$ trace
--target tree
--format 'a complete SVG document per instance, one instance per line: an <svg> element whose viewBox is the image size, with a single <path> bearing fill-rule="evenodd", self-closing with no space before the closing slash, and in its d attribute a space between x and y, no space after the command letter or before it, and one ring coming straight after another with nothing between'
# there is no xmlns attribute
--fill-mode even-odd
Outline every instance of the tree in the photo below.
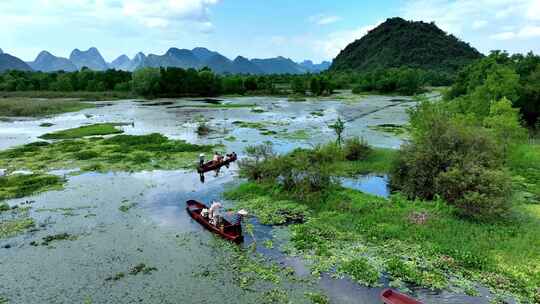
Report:
<svg viewBox="0 0 540 304"><path fill-rule="evenodd" d="M524 119L528 124L530 126L534 126L540 122L540 62L533 71L522 80L522 93L515 105L520 108L522 114Z"/></svg>
<svg viewBox="0 0 540 304"><path fill-rule="evenodd" d="M512 103L505 97L504 97L491 105L489 116L484 119L484 124L493 132L495 137L502 147L504 157L506 158L509 147L513 144L524 141L527 137L527 131L521 126L519 110L512 107Z"/></svg>
<svg viewBox="0 0 540 304"><path fill-rule="evenodd" d="M305 95L306 91L306 86L304 80L300 77L295 77L292 82L291 84L291 88L293 92L293 93L298 94Z"/></svg>
<svg viewBox="0 0 540 304"><path fill-rule="evenodd" d="M145 96L155 96L159 92L159 88L160 78L161 77L159 69L151 68L144 68L138 70L134 72L132 76L133 80L133 88L136 93Z"/></svg>
<svg viewBox="0 0 540 304"><path fill-rule="evenodd" d="M341 146L342 140L342 134L345 128L345 124L341 119L339 116L338 118L334 124L328 126L334 130L337 136L337 143L340 147Z"/></svg>
<svg viewBox="0 0 540 304"><path fill-rule="evenodd" d="M313 95L318 96L322 94L321 83L320 79L317 77L315 76L311 78L310 83L310 90Z"/></svg>

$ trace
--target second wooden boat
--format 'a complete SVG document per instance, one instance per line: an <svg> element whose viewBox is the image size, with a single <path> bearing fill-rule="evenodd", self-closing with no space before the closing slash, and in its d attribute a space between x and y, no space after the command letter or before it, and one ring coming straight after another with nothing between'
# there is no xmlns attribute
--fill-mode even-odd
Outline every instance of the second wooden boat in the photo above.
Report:
<svg viewBox="0 0 540 304"><path fill-rule="evenodd" d="M386 304L421 304L423 303L407 295L398 292L391 289L386 289L381 292L380 297L382 301Z"/></svg>
<svg viewBox="0 0 540 304"><path fill-rule="evenodd" d="M237 156L236 154L232 154L232 156L220 162L212 161L205 163L197 168L198 173L204 173L218 169L231 163L237 160Z"/></svg>

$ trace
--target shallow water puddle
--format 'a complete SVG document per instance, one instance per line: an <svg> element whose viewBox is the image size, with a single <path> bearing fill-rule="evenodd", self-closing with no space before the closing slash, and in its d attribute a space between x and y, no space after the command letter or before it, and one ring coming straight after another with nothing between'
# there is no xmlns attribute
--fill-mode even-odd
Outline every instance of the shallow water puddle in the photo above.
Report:
<svg viewBox="0 0 540 304"><path fill-rule="evenodd" d="M389 179L387 175L376 175L371 174L353 178L342 178L341 183L343 187L352 189L360 191L365 193L374 195L386 198L388 198L390 194L389 185L388 187Z"/></svg>

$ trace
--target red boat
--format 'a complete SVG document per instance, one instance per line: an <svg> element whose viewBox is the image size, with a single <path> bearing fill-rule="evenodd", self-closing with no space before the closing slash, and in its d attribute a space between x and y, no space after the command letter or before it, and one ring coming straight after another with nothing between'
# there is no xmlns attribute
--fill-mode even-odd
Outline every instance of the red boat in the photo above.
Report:
<svg viewBox="0 0 540 304"><path fill-rule="evenodd" d="M380 297L382 301L386 304L423 304L423 303L407 295L398 292L391 289L386 289L381 292Z"/></svg>
<svg viewBox="0 0 540 304"><path fill-rule="evenodd" d="M237 155L234 153L221 162L214 161L210 161L197 168L198 173L205 173L211 171L216 170L233 162L237 160Z"/></svg>
<svg viewBox="0 0 540 304"><path fill-rule="evenodd" d="M190 200L186 202L187 206L186 209L191 217L202 225L207 229L217 234L226 239L234 242L239 243L243 241L242 229L240 224L232 224L222 218L222 226L218 227L210 223L209 219L201 215L201 210L208 208L207 206L200 202L194 200Z"/></svg>

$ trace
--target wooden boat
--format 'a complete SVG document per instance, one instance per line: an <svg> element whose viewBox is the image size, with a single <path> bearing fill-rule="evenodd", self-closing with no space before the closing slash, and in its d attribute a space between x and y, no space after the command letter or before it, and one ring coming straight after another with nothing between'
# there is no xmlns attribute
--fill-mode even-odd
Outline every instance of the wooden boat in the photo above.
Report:
<svg viewBox="0 0 540 304"><path fill-rule="evenodd" d="M232 162L236 161L237 160L237 156L236 154L232 154L232 156L220 162L210 161L197 168L198 173L204 173L218 169L224 166L228 165Z"/></svg>
<svg viewBox="0 0 540 304"><path fill-rule="evenodd" d="M386 304L421 304L423 303L407 295L398 292L391 289L386 289L381 292L380 297L382 301Z"/></svg>
<svg viewBox="0 0 540 304"><path fill-rule="evenodd" d="M207 229L215 233L228 240L238 243L242 242L243 238L241 225L234 225L230 223L224 219L222 219L223 228L211 224L209 220L201 215L202 210L208 207L202 203L194 200L190 200L186 202L187 206L186 209L189 214L192 218L198 222Z"/></svg>

